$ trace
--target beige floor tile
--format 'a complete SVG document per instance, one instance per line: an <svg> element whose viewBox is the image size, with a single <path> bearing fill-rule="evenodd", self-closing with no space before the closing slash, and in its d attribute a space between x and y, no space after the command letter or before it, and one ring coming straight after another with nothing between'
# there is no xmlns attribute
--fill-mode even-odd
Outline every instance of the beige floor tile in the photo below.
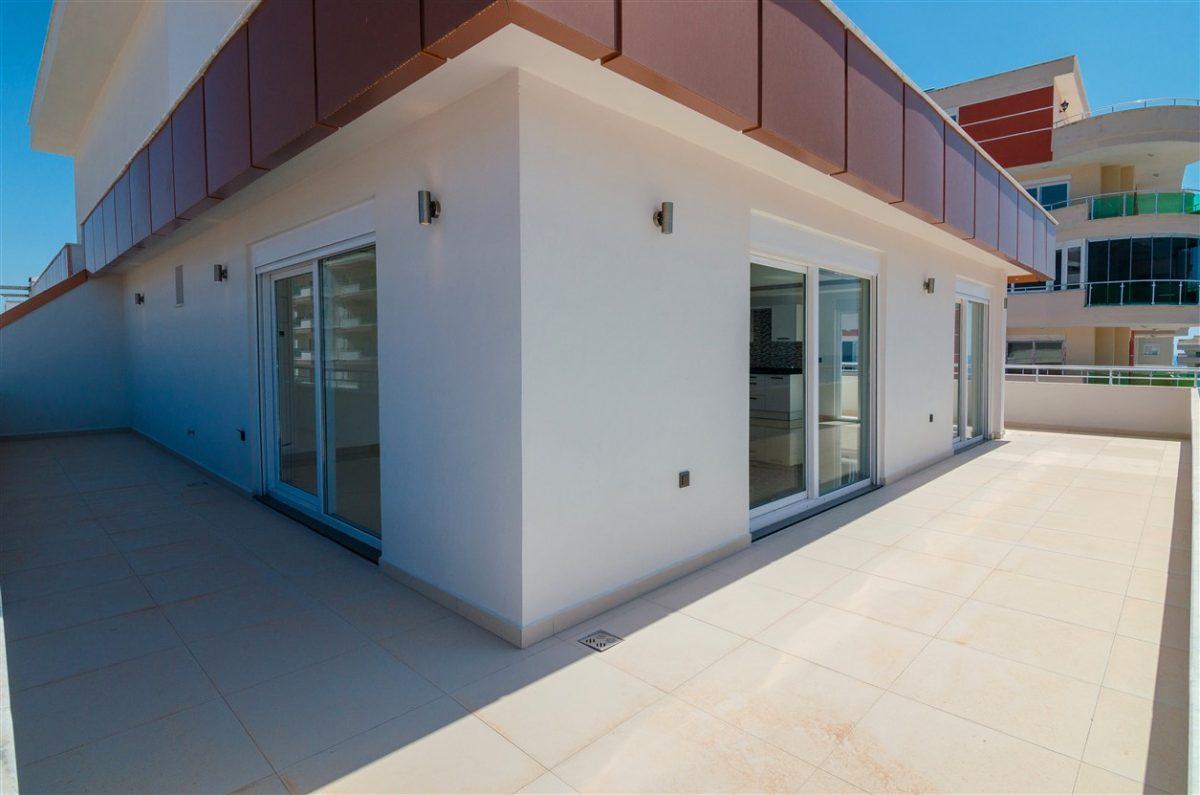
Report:
<svg viewBox="0 0 1200 795"><path fill-rule="evenodd" d="M1134 781L1098 767L1084 763L1080 767L1074 790L1079 795L1139 795L1162 792L1140 782Z"/></svg>
<svg viewBox="0 0 1200 795"><path fill-rule="evenodd" d="M915 527L921 527L934 516L940 513L940 509L934 509L893 503L889 503L863 514L861 518L867 518L879 521L888 521Z"/></svg>
<svg viewBox="0 0 1200 795"><path fill-rule="evenodd" d="M291 792L360 793L451 793L512 792L532 782L545 772L543 767L448 697L443 697L301 761L281 773Z"/></svg>
<svg viewBox="0 0 1200 795"><path fill-rule="evenodd" d="M1133 541L1126 541L1035 526L1018 542L1023 546L1032 547L1054 552L1124 564L1132 564L1137 553L1137 543Z"/></svg>
<svg viewBox="0 0 1200 795"><path fill-rule="evenodd" d="M993 567L1000 562L1012 547L1011 543L1000 542L927 529L917 530L896 544L899 548L966 563L989 567Z"/></svg>
<svg viewBox="0 0 1200 795"><path fill-rule="evenodd" d="M448 692L456 690L563 642L557 638L551 638L524 649L518 648L475 624L457 616L451 616L381 641L381 645L426 678Z"/></svg>
<svg viewBox="0 0 1200 795"><path fill-rule="evenodd" d="M6 607L23 600L36 598L121 579L132 576L132 571L118 552L107 555L30 570L18 571L0 577L0 592Z"/></svg>
<svg viewBox="0 0 1200 795"><path fill-rule="evenodd" d="M3 616L4 635L9 642L86 623L153 607L154 602L138 580L132 577L29 600L6 606Z"/></svg>
<svg viewBox="0 0 1200 795"><path fill-rule="evenodd" d="M218 697L217 692L185 648L176 647L66 679L15 693L12 700L13 717L21 764L25 765Z"/></svg>
<svg viewBox="0 0 1200 795"><path fill-rule="evenodd" d="M1126 598L1117 631L1121 635L1151 643L1164 645L1179 649L1187 649L1189 636L1189 618L1187 609L1138 599Z"/></svg>
<svg viewBox="0 0 1200 795"><path fill-rule="evenodd" d="M1148 524L1143 527L1141 537L1141 544L1159 547L1171 547L1190 550L1193 545L1191 535L1190 522L1183 524L1177 524L1173 526L1161 526Z"/></svg>
<svg viewBox="0 0 1200 795"><path fill-rule="evenodd" d="M442 693L426 680L374 645L353 650L342 655L227 696L227 700L258 746L279 771L316 753L438 698Z"/></svg>
<svg viewBox="0 0 1200 795"><path fill-rule="evenodd" d="M958 501L962 496L922 488L909 492L899 497L894 501L898 504L941 511Z"/></svg>
<svg viewBox="0 0 1200 795"><path fill-rule="evenodd" d="M577 644L565 643L493 674L456 692L455 699L546 767L552 767L614 728L635 713L662 697L662 692L639 679L601 661L596 654Z"/></svg>
<svg viewBox="0 0 1200 795"><path fill-rule="evenodd" d="M393 582L392 586L374 591L366 598L362 595L331 602L330 606L346 620L372 638L379 639L395 635L425 624L454 615L449 610L407 587Z"/></svg>
<svg viewBox="0 0 1200 795"><path fill-rule="evenodd" d="M213 535L213 529L197 517L191 521L158 525L110 534L110 537L117 548L124 552L138 551L149 548L176 544L187 541L196 541Z"/></svg>
<svg viewBox="0 0 1200 795"><path fill-rule="evenodd" d="M986 518L946 512L938 515L926 523L925 528L943 532L1004 542L1016 542L1028 532L1030 526Z"/></svg>
<svg viewBox="0 0 1200 795"><path fill-rule="evenodd" d="M884 691L855 679L752 641L739 648L682 686L676 693L679 698L814 765L819 764L867 711Z"/></svg>
<svg viewBox="0 0 1200 795"><path fill-rule="evenodd" d="M322 607L216 635L192 640L188 644L201 665L223 693L231 693L342 654L368 643L368 639L330 611Z"/></svg>
<svg viewBox="0 0 1200 795"><path fill-rule="evenodd" d="M106 531L96 522L89 517L31 526L19 519L14 521L3 514L3 509L0 509L0 516L4 516L4 522L0 524L0 553L25 549L34 549L47 546L60 546L66 544L75 544L87 541L102 543L107 536Z"/></svg>
<svg viewBox="0 0 1200 795"><path fill-rule="evenodd" d="M764 644L846 674L880 687L887 687L917 654L928 640L927 636L889 624L810 601L758 635L756 639Z"/></svg>
<svg viewBox="0 0 1200 795"><path fill-rule="evenodd" d="M1169 497L1151 497L1145 521L1147 525L1159 527L1172 527L1178 525L1188 525L1190 517L1190 505L1188 499L1176 499Z"/></svg>
<svg viewBox="0 0 1200 795"><path fill-rule="evenodd" d="M1188 698L1188 651L1119 636L1115 640L1104 679L1104 686L1117 690L1186 709Z"/></svg>
<svg viewBox="0 0 1200 795"><path fill-rule="evenodd" d="M270 571L248 555L235 552L143 576L142 581L156 601L161 604L197 597L270 575Z"/></svg>
<svg viewBox="0 0 1200 795"><path fill-rule="evenodd" d="M982 793L987 792L1024 793L1068 792L1072 787L1078 762L1060 754L897 695L886 693L821 767L832 774L870 792Z"/></svg>
<svg viewBox="0 0 1200 795"><path fill-rule="evenodd" d="M1124 595L1132 570L1131 566L1020 546L1016 546L999 565L999 569L1048 580Z"/></svg>
<svg viewBox="0 0 1200 795"><path fill-rule="evenodd" d="M888 519L861 518L847 522L839 527L837 531L840 535L882 545L890 545L895 543L917 528Z"/></svg>
<svg viewBox="0 0 1200 795"><path fill-rule="evenodd" d="M42 545L17 549L12 549L0 552L0 575L9 575L15 572L37 569L113 554L117 551L108 537L92 537L69 543Z"/></svg>
<svg viewBox="0 0 1200 795"><path fill-rule="evenodd" d="M679 793L793 792L799 789L813 772L812 766L697 709L668 696L648 708L555 768L554 773L580 792Z"/></svg>
<svg viewBox="0 0 1200 795"><path fill-rule="evenodd" d="M818 602L929 635L936 634L965 600L961 597L862 572L855 572L831 586L813 599Z"/></svg>
<svg viewBox="0 0 1200 795"><path fill-rule="evenodd" d="M1099 686L955 644L935 639L919 655L892 686L894 692L1077 759L1082 754Z"/></svg>
<svg viewBox="0 0 1200 795"><path fill-rule="evenodd" d="M1108 632L1115 632L1124 602L1121 595L998 570L992 572L974 595L972 599L1044 616Z"/></svg>
<svg viewBox="0 0 1200 795"><path fill-rule="evenodd" d="M524 787L517 791L517 795L569 795L578 792L552 773L548 772L542 775Z"/></svg>
<svg viewBox="0 0 1200 795"><path fill-rule="evenodd" d="M854 795L865 791L823 770L817 769L799 791L803 795Z"/></svg>
<svg viewBox="0 0 1200 795"><path fill-rule="evenodd" d="M1191 550L1185 547L1167 546L1143 542L1139 546L1134 563L1137 567L1179 575L1189 575L1191 564Z"/></svg>
<svg viewBox="0 0 1200 795"><path fill-rule="evenodd" d="M223 701L213 700L53 757L19 768L20 784L23 791L65 793L139 793L226 792L270 775L272 770Z"/></svg>
<svg viewBox="0 0 1200 795"><path fill-rule="evenodd" d="M1045 528L1129 542L1137 542L1142 532L1143 522L1139 519L1101 515L1085 516L1073 513L1062 513L1051 510L1044 513L1038 518L1036 525Z"/></svg>
<svg viewBox="0 0 1200 795"><path fill-rule="evenodd" d="M185 641L198 639L239 629L317 607L316 603L279 579L256 580L218 592L168 604L163 609L166 616Z"/></svg>
<svg viewBox="0 0 1200 795"><path fill-rule="evenodd" d="M852 569L827 563L792 553L776 559L762 561L756 566L752 565L744 572L735 566L723 570L737 573L748 582L777 589L802 598L810 598L841 578L851 573Z"/></svg>
<svg viewBox="0 0 1200 795"><path fill-rule="evenodd" d="M1058 494L1041 494L1029 491L995 486L989 484L978 489L971 493L970 499L987 502L992 502L1042 511L1047 509L1057 498Z"/></svg>
<svg viewBox="0 0 1200 795"><path fill-rule="evenodd" d="M1097 684L1101 682L1113 638L1112 634L1044 617L972 600L963 606L939 634L938 638L1020 662L1026 663Z"/></svg>
<svg viewBox="0 0 1200 795"><path fill-rule="evenodd" d="M886 547L882 545L842 535L836 531L799 547L797 554L849 568L857 568L882 552Z"/></svg>
<svg viewBox="0 0 1200 795"><path fill-rule="evenodd" d="M292 795L280 778L273 774L233 791L230 795Z"/></svg>
<svg viewBox="0 0 1200 795"><path fill-rule="evenodd" d="M1081 488L1073 484L1057 498L1050 510L1056 513L1108 519L1118 519L1140 524L1144 521L1149 503L1148 497L1102 489Z"/></svg>
<svg viewBox="0 0 1200 795"><path fill-rule="evenodd" d="M1083 760L1104 769L1170 792L1183 792L1186 787L1187 743L1187 716L1185 711L1114 690L1102 688Z"/></svg>
<svg viewBox="0 0 1200 795"><path fill-rule="evenodd" d="M861 569L866 572L912 584L961 596L969 596L987 576L989 568L919 553L893 548L876 557Z"/></svg>
<svg viewBox="0 0 1200 795"><path fill-rule="evenodd" d="M992 519L1022 525L1031 525L1042 515L1042 510L1001 503L970 499L966 499L959 502L947 509L947 512L976 517Z"/></svg>
<svg viewBox="0 0 1200 795"><path fill-rule="evenodd" d="M1189 577L1185 575L1175 575L1160 571L1134 567L1127 591L1127 596L1140 599L1184 607L1189 604L1190 594Z"/></svg>
<svg viewBox="0 0 1200 795"><path fill-rule="evenodd" d="M714 569L706 569L676 581L647 595L647 600L742 636L752 637L803 603L805 599L786 592L738 579Z"/></svg>

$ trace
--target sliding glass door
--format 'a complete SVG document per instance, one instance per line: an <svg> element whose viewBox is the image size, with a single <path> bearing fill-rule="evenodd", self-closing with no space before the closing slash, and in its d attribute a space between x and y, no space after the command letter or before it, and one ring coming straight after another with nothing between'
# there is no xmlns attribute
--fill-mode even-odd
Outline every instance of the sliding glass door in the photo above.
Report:
<svg viewBox="0 0 1200 795"><path fill-rule="evenodd" d="M376 321L377 317L375 254L373 245L285 267L264 276L264 328L272 337L263 349L270 357L270 377L264 380L268 493L348 534L371 543L380 536L380 447L378 418L379 398Z"/></svg>
<svg viewBox="0 0 1200 795"><path fill-rule="evenodd" d="M763 259L750 263L749 413L749 502L752 530L870 481L871 471L872 376L871 371L871 280L831 270Z"/></svg>
<svg viewBox="0 0 1200 795"><path fill-rule="evenodd" d="M986 380L987 304L982 302L959 296L956 300L954 316L953 371L954 404L953 425L953 440L956 446L981 439L985 432Z"/></svg>

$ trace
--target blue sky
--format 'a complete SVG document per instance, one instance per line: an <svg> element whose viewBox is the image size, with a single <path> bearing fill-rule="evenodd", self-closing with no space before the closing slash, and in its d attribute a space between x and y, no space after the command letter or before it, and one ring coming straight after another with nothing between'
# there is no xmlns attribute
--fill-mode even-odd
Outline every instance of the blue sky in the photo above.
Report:
<svg viewBox="0 0 1200 795"><path fill-rule="evenodd" d="M1088 0L844 0L838 5L922 87L933 88L1070 54L1079 55L1090 102L1094 108L1140 98L1167 96L1200 97L1200 52L1195 39L1200 26L1200 3L1195 0L1158 0L1151 2ZM0 283L22 283L28 276L37 275L64 242L76 240L71 160L30 150L27 118L51 4L50 0L0 0ZM1185 181L1190 188L1200 186L1200 176L1194 166Z"/></svg>

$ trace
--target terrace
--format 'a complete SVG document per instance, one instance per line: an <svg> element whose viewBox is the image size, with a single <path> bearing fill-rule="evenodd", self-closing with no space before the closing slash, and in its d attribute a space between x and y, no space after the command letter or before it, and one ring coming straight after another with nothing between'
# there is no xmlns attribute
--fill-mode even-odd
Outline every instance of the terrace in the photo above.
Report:
<svg viewBox="0 0 1200 795"><path fill-rule="evenodd" d="M530 648L516 649L395 581L355 555L235 492L130 432L0 442L0 578L11 715L6 793L15 773L24 792L590 791L1011 792L1181 791L1186 787L1191 493L1190 445L1171 440L1009 430L1005 441L990 442L765 539L731 557ZM599 627L625 639L601 654L576 640Z"/></svg>

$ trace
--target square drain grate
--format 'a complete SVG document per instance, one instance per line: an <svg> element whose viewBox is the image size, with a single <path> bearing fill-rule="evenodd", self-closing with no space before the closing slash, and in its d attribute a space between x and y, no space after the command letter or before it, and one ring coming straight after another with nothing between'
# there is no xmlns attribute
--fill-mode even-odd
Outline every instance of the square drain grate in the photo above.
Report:
<svg viewBox="0 0 1200 795"><path fill-rule="evenodd" d="M598 652L602 652L622 641L623 639L605 630L597 630L578 640L580 643Z"/></svg>

